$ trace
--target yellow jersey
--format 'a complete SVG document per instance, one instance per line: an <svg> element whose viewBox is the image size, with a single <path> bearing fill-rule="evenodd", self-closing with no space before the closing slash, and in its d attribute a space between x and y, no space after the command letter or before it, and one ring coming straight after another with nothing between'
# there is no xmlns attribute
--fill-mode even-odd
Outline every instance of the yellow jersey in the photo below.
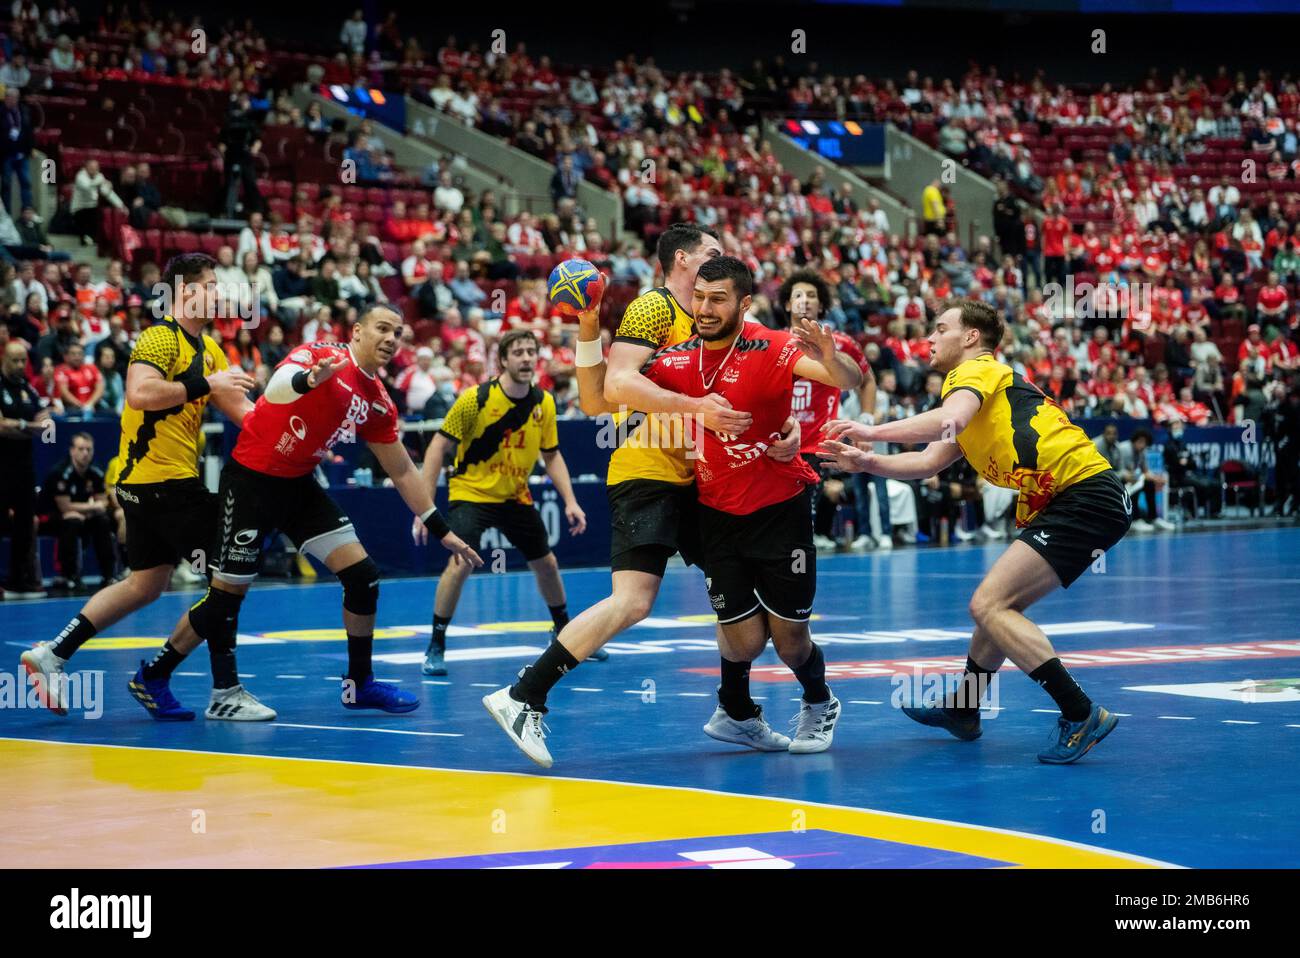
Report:
<svg viewBox="0 0 1300 958"><path fill-rule="evenodd" d="M122 411L120 448L121 469L117 482L125 484L143 484L199 477L198 462L203 442L201 428L203 412L210 397L206 395L168 409L149 411L135 410L127 403ZM167 381L175 381L194 372L205 376L228 367L227 358L216 342L206 335L194 337L168 315L141 333L128 364L145 363L159 370Z"/></svg>
<svg viewBox="0 0 1300 958"><path fill-rule="evenodd" d="M454 501L493 503L513 501L528 505L533 502L527 481L537 463L540 452L558 449L555 400L550 393L534 385L522 399L511 399L495 379L461 393L446 415L439 433L458 443L453 463L453 474L449 482L449 498Z"/></svg>
<svg viewBox="0 0 1300 958"><path fill-rule="evenodd" d="M989 483L1018 491L1017 526L1026 525L1059 493L1074 484L1111 468L1082 429L1070 421L1059 405L1009 367L986 354L964 361L946 375L941 396L945 399L957 390L968 389L981 399L980 409L956 439L968 461Z"/></svg>
<svg viewBox="0 0 1300 958"><path fill-rule="evenodd" d="M651 479L682 485L694 482L693 462L687 458L687 438L692 435L679 415L648 415L643 412L631 411L613 415L616 444L608 467L607 484L611 485L630 479ZM629 304L616 331L614 340L648 346L654 351L686 341L694 332L694 318L665 287L648 290Z"/></svg>

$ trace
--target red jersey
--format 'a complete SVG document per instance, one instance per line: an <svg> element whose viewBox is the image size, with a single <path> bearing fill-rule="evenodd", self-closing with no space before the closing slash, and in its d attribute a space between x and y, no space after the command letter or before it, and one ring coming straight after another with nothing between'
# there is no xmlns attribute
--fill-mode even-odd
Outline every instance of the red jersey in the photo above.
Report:
<svg viewBox="0 0 1300 958"><path fill-rule="evenodd" d="M263 474L280 477L295 477L308 474L339 441L390 443L398 440L396 407L380 380L359 369L347 345L317 342L295 348L277 367L277 372L287 366L308 370L327 356L335 361L333 376L322 385L288 403L272 403L263 395L244 419L242 430L232 455L240 464Z"/></svg>
<svg viewBox="0 0 1300 958"><path fill-rule="evenodd" d="M1046 218L1042 224L1043 252L1045 257L1064 257L1066 250L1066 240L1071 231L1070 221L1064 216Z"/></svg>
<svg viewBox="0 0 1300 958"><path fill-rule="evenodd" d="M59 385L66 385L69 391L77 402L84 405L93 394L102 377L98 369L93 363L85 362L79 367L75 368L65 363L55 367L55 382Z"/></svg>
<svg viewBox="0 0 1300 958"><path fill-rule="evenodd" d="M799 422L802 440L800 450L801 454L814 454L822 441L821 430L823 425L838 414L841 394L841 390L836 387L800 378L795 380L790 416Z"/></svg>
<svg viewBox="0 0 1300 958"><path fill-rule="evenodd" d="M657 352L645 374L662 387L696 398L712 393L725 397L733 407L753 414L750 429L738 436L703 430L702 442L696 444L695 474L701 504L734 515L748 515L764 507L786 501L803 492L805 486L818 482L818 476L800 456L781 464L766 454L770 445L780 438L782 424L790 414L796 384L792 368L802 354L792 334L782 330L770 330L754 322L745 322L731 348L706 350L698 335Z"/></svg>

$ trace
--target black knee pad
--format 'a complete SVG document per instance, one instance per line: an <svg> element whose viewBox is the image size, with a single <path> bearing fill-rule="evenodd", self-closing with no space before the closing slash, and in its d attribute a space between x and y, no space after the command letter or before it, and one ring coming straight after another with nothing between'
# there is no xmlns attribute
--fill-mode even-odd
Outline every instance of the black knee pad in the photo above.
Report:
<svg viewBox="0 0 1300 958"><path fill-rule="evenodd" d="M337 575L343 588L343 608L354 615L365 616L374 615L377 609L379 589L380 570L372 558L368 557L339 571Z"/></svg>
<svg viewBox="0 0 1300 958"><path fill-rule="evenodd" d="M239 609L244 596L209 587L203 598L189 610L188 616L190 624L198 636L208 643L210 650L234 649L236 642Z"/></svg>

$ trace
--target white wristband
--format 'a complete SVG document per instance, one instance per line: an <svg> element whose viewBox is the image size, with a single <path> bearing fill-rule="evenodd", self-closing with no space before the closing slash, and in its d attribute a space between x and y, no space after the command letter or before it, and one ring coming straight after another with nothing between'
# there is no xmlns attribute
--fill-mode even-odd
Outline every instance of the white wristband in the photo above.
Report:
<svg viewBox="0 0 1300 958"><path fill-rule="evenodd" d="M575 355L575 362L577 367L591 367L601 365L604 361L601 339L589 341L583 341L579 340L576 344Z"/></svg>

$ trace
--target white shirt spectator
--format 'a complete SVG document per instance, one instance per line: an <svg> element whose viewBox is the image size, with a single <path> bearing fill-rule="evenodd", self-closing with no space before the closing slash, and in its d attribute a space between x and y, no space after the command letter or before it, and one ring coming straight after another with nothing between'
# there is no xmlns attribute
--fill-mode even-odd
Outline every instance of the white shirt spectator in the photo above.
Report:
<svg viewBox="0 0 1300 958"><path fill-rule="evenodd" d="M126 211L126 206L114 191L110 182L100 170L92 177L84 167L74 176L74 186L70 206L71 212L75 214L84 209L93 209L99 206L101 197L105 199L119 210Z"/></svg>
<svg viewBox="0 0 1300 958"><path fill-rule="evenodd" d="M1216 343L1211 340L1207 339L1202 342L1193 342L1190 346L1190 352L1194 362L1199 365L1203 365L1211 361L1222 362L1223 357Z"/></svg>
<svg viewBox="0 0 1300 958"><path fill-rule="evenodd" d="M440 185L434 190L434 200L436 208L458 215L464 204L464 195L457 187Z"/></svg>
<svg viewBox="0 0 1300 958"><path fill-rule="evenodd" d="M53 71L58 72L71 72L77 68L78 58L69 38L65 36L60 37L58 42L50 54L50 64Z"/></svg>
<svg viewBox="0 0 1300 958"><path fill-rule="evenodd" d="M260 239L251 228L246 226L241 231L235 258L236 262L242 262L246 253L255 251L261 263L275 263L275 255L271 242L271 231L264 226L260 232Z"/></svg>
<svg viewBox="0 0 1300 958"><path fill-rule="evenodd" d="M42 312L48 312L48 294L45 287L38 278L34 278L30 284L25 284L21 279L16 277L12 283L12 287L15 302L19 308L19 312L25 312L27 299L30 294L35 293L39 296Z"/></svg>
<svg viewBox="0 0 1300 958"><path fill-rule="evenodd" d="M406 368L397 378L395 386L406 394L406 412L411 413L420 413L437 390L437 384L434 377L432 367L428 370L422 370L418 362ZM432 359L432 350L427 347L422 347L417 352L417 357L426 354Z"/></svg>
<svg viewBox="0 0 1300 958"><path fill-rule="evenodd" d="M363 19L350 18L343 23L340 33L340 42L348 49L354 53L364 53L367 36L367 25Z"/></svg>
<svg viewBox="0 0 1300 958"><path fill-rule="evenodd" d="M25 65L16 65L12 63L5 63L0 69L0 83L6 87L13 87L19 89L25 88L31 82L31 72Z"/></svg>
<svg viewBox="0 0 1300 958"><path fill-rule="evenodd" d="M450 100L448 104L449 111L468 126L474 126L477 121L479 112L478 105L478 95L471 91L467 93L456 93Z"/></svg>
<svg viewBox="0 0 1300 958"><path fill-rule="evenodd" d="M1236 207L1240 201L1240 193L1235 186L1230 183L1226 187L1219 185L1212 187L1207 196L1208 202L1217 209L1223 206Z"/></svg>
<svg viewBox="0 0 1300 958"><path fill-rule="evenodd" d="M545 241L540 232L530 225L526 226L522 223L517 221L509 226L507 232L508 252L528 255L539 252L545 247Z"/></svg>

